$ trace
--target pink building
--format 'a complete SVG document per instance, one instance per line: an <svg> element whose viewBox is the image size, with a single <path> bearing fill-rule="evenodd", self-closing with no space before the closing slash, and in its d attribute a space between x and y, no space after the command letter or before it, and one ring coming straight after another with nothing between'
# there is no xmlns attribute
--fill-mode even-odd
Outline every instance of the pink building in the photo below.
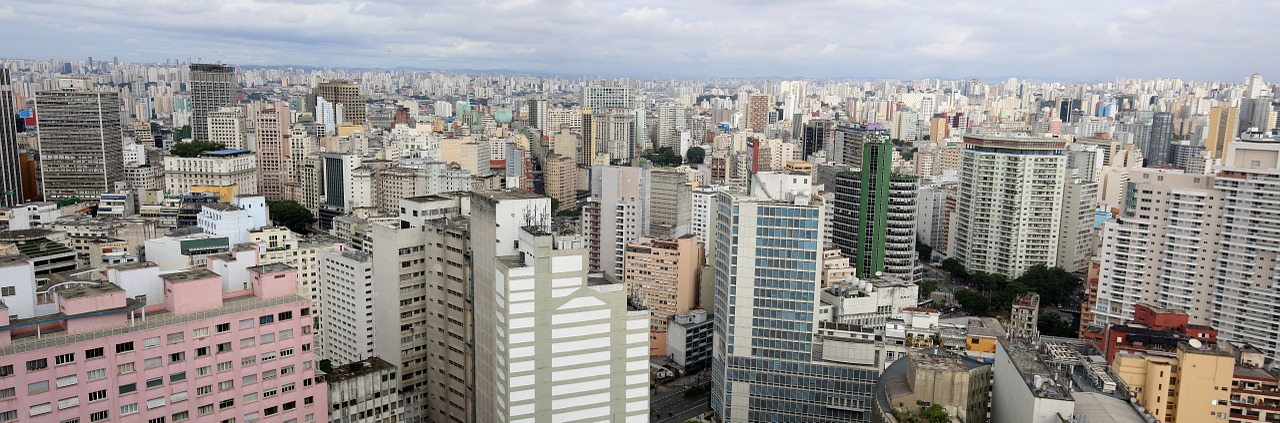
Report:
<svg viewBox="0 0 1280 423"><path fill-rule="evenodd" d="M221 276L204 268L160 275L165 301L148 305L128 296L118 285L107 282L60 288L53 292L57 313L10 321L7 305L0 305L0 422L143 422L148 423L207 422L327 422L327 388L314 377L310 301L296 295L297 270L282 264L249 267L248 289L224 293Z"/></svg>

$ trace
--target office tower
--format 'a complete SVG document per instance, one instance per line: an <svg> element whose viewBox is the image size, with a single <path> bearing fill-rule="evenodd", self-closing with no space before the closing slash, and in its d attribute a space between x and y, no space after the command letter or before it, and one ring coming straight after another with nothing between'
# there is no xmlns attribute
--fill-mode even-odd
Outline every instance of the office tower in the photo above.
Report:
<svg viewBox="0 0 1280 423"><path fill-rule="evenodd" d="M328 229L333 218L347 213L359 205L357 191L369 191L356 183L355 171L361 164L361 157L355 154L333 153L322 153L323 171L323 202L320 207L319 222L321 229Z"/></svg>
<svg viewBox="0 0 1280 423"><path fill-rule="evenodd" d="M664 238L678 238L691 233L692 189L684 172L667 168L655 168L646 171L649 182L649 226L646 231L649 236Z"/></svg>
<svg viewBox="0 0 1280 423"><path fill-rule="evenodd" d="M861 167L863 151L863 146L868 143L886 142L889 138L889 132L878 125L835 126L832 142L827 148L829 161L856 169Z"/></svg>
<svg viewBox="0 0 1280 423"><path fill-rule="evenodd" d="M589 167L593 165L597 154L599 153L599 145L597 141L597 122L591 108L583 107L581 117L582 122L581 127L582 134L579 147L577 150L577 163L579 167Z"/></svg>
<svg viewBox="0 0 1280 423"><path fill-rule="evenodd" d="M547 156L544 166L544 190L546 195L557 201L557 206L554 212L558 212L577 209L577 168L574 159L570 156L554 153Z"/></svg>
<svg viewBox="0 0 1280 423"><path fill-rule="evenodd" d="M917 282L923 276L915 250L916 234L916 200L918 183L916 176L895 173L892 168L893 145L886 140L880 139L862 144L862 168L838 173L835 189L833 224L833 243L841 249L843 254L852 259L858 275L865 278L874 278L884 275Z"/></svg>
<svg viewBox="0 0 1280 423"><path fill-rule="evenodd" d="M623 262L625 246L647 234L649 228L651 180L646 169L634 167L606 166L595 166L591 168L590 197L583 213L583 231L591 252L589 265L592 272L603 272L619 278L623 275Z"/></svg>
<svg viewBox="0 0 1280 423"><path fill-rule="evenodd" d="M324 313L326 317L325 324L320 333L317 356L323 360L329 360L336 365L351 363L375 356L374 339L375 326L374 315L373 261L369 253L353 250L327 251L317 253L319 283Z"/></svg>
<svg viewBox="0 0 1280 423"><path fill-rule="evenodd" d="M1151 167L1156 167L1168 165L1171 160L1171 155L1173 135L1173 114L1168 112L1158 112L1153 115L1151 128L1150 139L1148 143L1143 150L1143 155L1146 160L1145 165Z"/></svg>
<svg viewBox="0 0 1280 423"><path fill-rule="evenodd" d="M1246 99L1251 99L1260 98L1267 94L1268 88L1263 78L1257 72L1245 79L1245 90L1242 96Z"/></svg>
<svg viewBox="0 0 1280 423"><path fill-rule="evenodd" d="M246 140L245 117L243 107L225 107L209 113L207 125L208 133L207 141L223 144L226 149L245 150L251 150Z"/></svg>
<svg viewBox="0 0 1280 423"><path fill-rule="evenodd" d="M950 222L948 246L951 255L973 272L980 271L1016 277L1035 265L1055 266L1058 248L1066 167L1066 141L1054 138L965 136L955 210Z"/></svg>
<svg viewBox="0 0 1280 423"><path fill-rule="evenodd" d="M544 94L538 94L528 100L528 121L530 126L545 133L555 132L561 129L557 127L553 128L548 126L549 120L547 99Z"/></svg>
<svg viewBox="0 0 1280 423"><path fill-rule="evenodd" d="M1252 129L1265 132L1275 127L1275 115L1271 98L1250 98L1241 100L1239 110L1239 124L1238 128L1241 133Z"/></svg>
<svg viewBox="0 0 1280 423"><path fill-rule="evenodd" d="M715 221L711 234L714 289L711 408L722 421L737 422L756 421L869 422L870 394L878 374L874 365L869 368L822 360L817 330L827 325L819 314L823 252L820 237L823 217L822 206L811 199L811 181L807 175L761 173L754 176L751 194L720 193L717 198ZM777 384L766 381L786 381Z"/></svg>
<svg viewBox="0 0 1280 423"><path fill-rule="evenodd" d="M231 419L327 421L329 406L324 384L315 382L309 300L296 296L294 269L277 265L247 267L234 276L218 274L204 268L162 274L153 266L129 264L113 269L114 281L77 280L76 284L52 290L47 297L57 305L37 318L47 323L39 333L10 316L17 300L9 297L0 308L0 350L4 357L5 391L11 392L0 418L28 422L109 421L225 421ZM232 277L237 288L234 292L223 287L222 277ZM3 256L0 262L25 261L21 256Z"/></svg>
<svg viewBox="0 0 1280 423"><path fill-rule="evenodd" d="M351 80L338 79L320 83L313 91L310 100L310 104L319 105L319 97L332 104L339 124L350 124L362 126L367 122L367 108L359 87ZM341 113L336 113L340 107ZM307 109L313 110L314 106Z"/></svg>
<svg viewBox="0 0 1280 423"><path fill-rule="evenodd" d="M745 129L752 132L763 133L765 127L768 123L768 117L772 104L770 96L766 94L752 94L746 98L744 114L746 121Z"/></svg>
<svg viewBox="0 0 1280 423"><path fill-rule="evenodd" d="M698 305L699 284L704 263L704 246L691 235L686 235L676 239L652 239L642 238L639 242L627 244L624 262L624 282L629 296L633 301L649 310L650 318L648 327L650 332L649 355L665 356L667 352L667 341L668 321L674 316L687 313Z"/></svg>
<svg viewBox="0 0 1280 423"><path fill-rule="evenodd" d="M333 135L337 133L337 126L339 122L341 106L337 106L335 111L335 105L322 97L316 97L316 103L314 113L317 125L323 127L326 135Z"/></svg>
<svg viewBox="0 0 1280 423"><path fill-rule="evenodd" d="M122 128L120 114L121 104L117 93L92 91L87 80L61 80L65 84L62 89L36 92L37 137L39 142L42 191L47 200L74 198L97 199L100 195L113 191L115 182L124 181Z"/></svg>
<svg viewBox="0 0 1280 423"><path fill-rule="evenodd" d="M286 196L285 184L291 180L291 167L289 150L290 124L291 115L289 109L278 106L257 112L254 126L258 169L259 169L259 192L272 201L293 199Z"/></svg>
<svg viewBox="0 0 1280 423"><path fill-rule="evenodd" d="M165 191L172 195L184 195L196 192L204 192L212 188L221 188L228 189L236 195L253 195L258 193L259 187L257 157L254 153L246 150L235 150L230 149L205 152L196 157L164 156L163 161Z"/></svg>
<svg viewBox="0 0 1280 423"><path fill-rule="evenodd" d="M834 122L828 119L815 119L805 124L803 131L803 160L811 160L810 156L819 151L825 151L832 137L835 126Z"/></svg>
<svg viewBox="0 0 1280 423"><path fill-rule="evenodd" d="M594 81L583 86L581 107L585 113L593 110L598 113L610 109L624 109L629 110L633 108L634 96L634 89L617 85L611 82Z"/></svg>
<svg viewBox="0 0 1280 423"><path fill-rule="evenodd" d="M234 67L217 64L191 64L189 68L190 72L189 89L191 96L191 113L192 139L198 141L209 140L209 126L208 118L210 114L222 108L236 105L235 93L237 86L237 80Z"/></svg>
<svg viewBox="0 0 1280 423"><path fill-rule="evenodd" d="M1209 125L1205 147L1209 151L1212 158L1217 159L1223 158L1228 144L1234 140L1240 131L1237 130L1238 118L1237 114L1238 108L1233 106L1225 105L1218 105L1211 108L1209 118Z"/></svg>
<svg viewBox="0 0 1280 423"><path fill-rule="evenodd" d="M11 207L25 202L22 182L20 157L18 151L16 131L16 117L9 69L0 67L0 207Z"/></svg>
<svg viewBox="0 0 1280 423"><path fill-rule="evenodd" d="M604 152L609 153L609 159L616 163L627 164L639 156L635 142L636 117L632 110L626 109L609 109L599 116L597 141L604 146Z"/></svg>

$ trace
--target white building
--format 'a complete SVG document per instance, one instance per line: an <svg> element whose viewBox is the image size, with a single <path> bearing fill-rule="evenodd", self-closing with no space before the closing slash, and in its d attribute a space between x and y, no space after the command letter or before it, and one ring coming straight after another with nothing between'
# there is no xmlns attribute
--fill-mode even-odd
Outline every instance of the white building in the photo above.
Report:
<svg viewBox="0 0 1280 423"><path fill-rule="evenodd" d="M351 363L374 355L374 313L373 264L370 254L353 250L320 252L316 254L319 265L319 282L326 324L320 332L318 358L330 360L335 363Z"/></svg>
<svg viewBox="0 0 1280 423"><path fill-rule="evenodd" d="M919 241L933 248L939 254L943 253L946 242L947 222L946 200L948 195L955 190L940 186L922 186L917 193L917 204L918 210L916 232Z"/></svg>
<svg viewBox="0 0 1280 423"><path fill-rule="evenodd" d="M52 202L32 202L16 206L8 210L9 221L8 219L9 230L31 229L43 226L52 225L57 218L61 216L61 212L57 204Z"/></svg>
<svg viewBox="0 0 1280 423"><path fill-rule="evenodd" d="M196 157L165 156L163 161L165 190L174 196L191 193L192 187L224 187L237 186L237 194L257 194L258 187L257 157L250 151L230 149L206 152Z"/></svg>
<svg viewBox="0 0 1280 423"><path fill-rule="evenodd" d="M36 283L34 275L35 266L33 260L25 255L14 254L12 255L0 255L0 299L7 308L11 318L20 319L36 316Z"/></svg>
<svg viewBox="0 0 1280 423"><path fill-rule="evenodd" d="M718 193L728 191L728 187L724 186L699 186L693 189L692 195L691 231L705 246L709 253L711 247L708 243L708 235L710 226L714 220L715 213L713 209Z"/></svg>
<svg viewBox="0 0 1280 423"><path fill-rule="evenodd" d="M603 272L619 278L623 273L624 252L626 245L648 235L650 210L650 181L648 169L636 167L606 166L597 165L591 168L591 196L584 210L583 225L589 247L593 252L598 252L598 259L593 257L591 268L592 272Z"/></svg>
<svg viewBox="0 0 1280 423"><path fill-rule="evenodd" d="M241 150L249 150L253 149L247 140L245 124L245 108L232 106L234 107L224 107L208 113L208 141L222 144L226 149Z"/></svg>
<svg viewBox="0 0 1280 423"><path fill-rule="evenodd" d="M833 306L831 320L841 323L853 324L873 329L884 329L889 319L902 319L902 310L916 306L918 302L918 286L911 282L895 278L871 279L859 279L852 277L844 281L833 283L831 287L823 290L821 296L823 302Z"/></svg>
<svg viewBox="0 0 1280 423"><path fill-rule="evenodd" d="M404 421L405 409L398 392L398 374L396 366L378 357L371 357L364 360L336 365L328 372L323 374L323 378L328 387L329 413L328 423L372 423Z"/></svg>

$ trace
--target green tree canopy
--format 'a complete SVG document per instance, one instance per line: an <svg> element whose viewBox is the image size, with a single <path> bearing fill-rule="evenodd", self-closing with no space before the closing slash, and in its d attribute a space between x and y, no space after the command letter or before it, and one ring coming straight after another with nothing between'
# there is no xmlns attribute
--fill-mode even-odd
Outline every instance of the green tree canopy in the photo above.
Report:
<svg viewBox="0 0 1280 423"><path fill-rule="evenodd" d="M272 201L268 202L269 212L271 220L276 224L282 225L294 232L303 233L307 233L307 227L316 220L310 211L294 201L286 200L284 201Z"/></svg>
<svg viewBox="0 0 1280 423"><path fill-rule="evenodd" d="M692 147L687 150L686 155L686 162L690 164L700 164L704 163L706 153L704 149L700 147Z"/></svg>
<svg viewBox="0 0 1280 423"><path fill-rule="evenodd" d="M641 156L658 166L666 166L673 167L681 165L683 161L681 159L674 151L671 147L662 147L656 150L648 150Z"/></svg>
<svg viewBox="0 0 1280 423"><path fill-rule="evenodd" d="M1042 265L1035 265L1017 279L1028 291L1039 293L1042 303L1058 305L1068 299L1080 289L1081 285L1079 278L1059 267L1049 267Z"/></svg>
<svg viewBox="0 0 1280 423"><path fill-rule="evenodd" d="M224 149L224 145L220 143L204 141L193 141L191 142L182 142L174 144L170 149L170 154L181 157L195 157L207 151L214 151Z"/></svg>
<svg viewBox="0 0 1280 423"><path fill-rule="evenodd" d="M933 248L928 245L924 244L917 240L916 243L916 251L917 251L919 260L926 262L929 262L932 258L932 254Z"/></svg>
<svg viewBox="0 0 1280 423"><path fill-rule="evenodd" d="M951 274L952 276L962 278L969 277L964 265L954 258L947 258L941 262L941 269Z"/></svg>
<svg viewBox="0 0 1280 423"><path fill-rule="evenodd" d="M1078 335L1077 331L1066 321L1062 317L1056 313L1043 313L1038 317L1037 328L1041 335L1061 337L1076 338Z"/></svg>
<svg viewBox="0 0 1280 423"><path fill-rule="evenodd" d="M180 142L184 139L191 138L192 136L192 130L190 125L186 125L174 132L173 139L176 142Z"/></svg>
<svg viewBox="0 0 1280 423"><path fill-rule="evenodd" d="M956 301L964 311L972 315L982 315L987 313L990 309L990 303L987 297L976 291L969 289L962 289L954 293Z"/></svg>
<svg viewBox="0 0 1280 423"><path fill-rule="evenodd" d="M920 300L925 300L929 298L931 294L937 290L940 281L930 279L926 279L917 284L919 289L918 294Z"/></svg>

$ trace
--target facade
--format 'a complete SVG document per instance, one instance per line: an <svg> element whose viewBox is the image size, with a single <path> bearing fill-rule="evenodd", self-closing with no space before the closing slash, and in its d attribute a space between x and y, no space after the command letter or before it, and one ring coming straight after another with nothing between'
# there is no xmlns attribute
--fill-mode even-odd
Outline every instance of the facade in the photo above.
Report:
<svg viewBox="0 0 1280 423"><path fill-rule="evenodd" d="M290 124L291 114L287 108L278 107L257 112L254 126L257 158L259 188L257 192L264 195L269 200L275 201L292 199L285 190L285 185L293 178L289 152Z"/></svg>
<svg viewBox="0 0 1280 423"><path fill-rule="evenodd" d="M955 421L966 423L983 423L988 421L988 410L991 400L991 388L992 366L978 361L953 354L932 350L907 353L905 358L892 362L876 383L873 421L877 423L897 423L905 420L910 415L925 407L920 404L941 405Z"/></svg>
<svg viewBox="0 0 1280 423"><path fill-rule="evenodd" d="M1055 266L1058 251L1066 166L1065 141L1053 138L966 136L955 210L950 222L948 246L950 254L972 271L980 271L1016 277L1035 265Z"/></svg>
<svg viewBox="0 0 1280 423"><path fill-rule="evenodd" d="M708 235L715 215L713 207L719 192L728 190L724 187L697 186L693 190L691 196L692 211L691 212L691 233L697 237L698 241L709 249L708 240Z"/></svg>
<svg viewBox="0 0 1280 423"><path fill-rule="evenodd" d="M591 170L591 196L583 213L583 232L586 236L591 254L591 272L603 272L619 278L623 273L625 245L644 236L649 228L650 206L650 182L649 173L646 169L635 167L605 166L594 166Z"/></svg>
<svg viewBox="0 0 1280 423"><path fill-rule="evenodd" d="M1058 249L1056 255L1056 265L1070 272L1081 272L1085 270L1094 254L1096 246L1095 233L1095 220L1097 209L1098 183L1094 182L1074 179L1064 184Z"/></svg>
<svg viewBox="0 0 1280 423"><path fill-rule="evenodd" d="M73 198L94 199L114 190L114 183L125 180L123 164L123 136L120 112L121 104L118 93L91 91L86 80L74 80L68 88L36 92L36 101L41 189L45 199L53 200Z"/></svg>
<svg viewBox="0 0 1280 423"><path fill-rule="evenodd" d="M696 373L710 365L713 336L713 323L705 309L693 309L686 313L678 314L671 317L667 325L666 354L671 362L683 369L684 374Z"/></svg>
<svg viewBox="0 0 1280 423"><path fill-rule="evenodd" d="M374 356L374 315L373 262L370 254L353 250L339 251L323 251L316 254L319 268L319 283L326 324L321 332L317 354L320 359L326 359L339 364L354 363Z"/></svg>
<svg viewBox="0 0 1280 423"><path fill-rule="evenodd" d="M651 317L649 325L650 334L650 355L665 355L667 350L666 341L669 321L673 316L685 314L697 306L702 268L705 262L703 245L690 234L674 240L644 239L627 245L624 260L624 282L630 299L649 310Z"/></svg>
<svg viewBox="0 0 1280 423"><path fill-rule="evenodd" d="M229 150L223 150L206 152L196 157L164 156L165 190L171 195L184 195L192 193L192 187L229 187L239 194L257 194L259 189L257 157L253 152L245 150Z"/></svg>
<svg viewBox="0 0 1280 423"><path fill-rule="evenodd" d="M246 137L244 107L233 106L220 108L209 113L207 121L208 135L208 141L222 144L226 149L237 150L250 150Z"/></svg>
<svg viewBox="0 0 1280 423"><path fill-rule="evenodd" d="M1135 353L1123 352L1115 356L1111 365L1140 405L1146 408L1159 421L1171 423L1209 420L1206 415L1223 420L1229 412L1232 382L1235 369L1235 358L1229 353L1197 342L1195 345L1179 343L1171 354L1167 351L1152 353Z"/></svg>
<svg viewBox="0 0 1280 423"><path fill-rule="evenodd" d="M337 366L321 376L327 385L329 402L332 406L328 423L371 423L403 421L405 412L397 391L398 377L396 366L377 357L366 359Z"/></svg>
<svg viewBox="0 0 1280 423"><path fill-rule="evenodd" d="M862 144L862 168L849 172L841 172L837 176L833 222L833 243L852 259L858 274L869 278L879 275L891 276L910 281L917 281L923 276L915 250L917 206L917 178L912 175L896 174L892 169L893 145L882 139Z"/></svg>
<svg viewBox="0 0 1280 423"><path fill-rule="evenodd" d="M1033 339L1038 337L1039 295L1035 293L1027 293L1018 296L1015 300L1011 307L1010 318L1009 336L1024 339Z"/></svg>
<svg viewBox="0 0 1280 423"><path fill-rule="evenodd" d="M673 169L649 169L648 173L650 191L648 196L649 202L649 227L646 233L651 236L665 238L679 238L691 233L692 189L684 172Z"/></svg>
<svg viewBox="0 0 1280 423"><path fill-rule="evenodd" d="M0 418L28 422L107 421L245 421L268 420L327 421L328 403L324 383L315 384L308 300L295 296L294 270L284 266L253 267L243 281L251 288L240 292L224 292L219 275L203 268L167 274L153 283L163 284L164 301L141 314L145 305L116 284L105 282L68 285L51 293L58 313L11 321L8 310L0 311L0 366L9 377L0 383L0 391L22 391L3 408L13 410Z"/></svg>
<svg viewBox="0 0 1280 423"><path fill-rule="evenodd" d="M1157 167L1169 165L1172 159L1172 146L1174 127L1174 118L1172 113L1168 112L1156 112L1153 116L1150 133L1150 138L1148 143L1143 150L1143 155L1145 159L1145 165L1149 167Z"/></svg>
<svg viewBox="0 0 1280 423"><path fill-rule="evenodd" d="M544 190L547 196L557 201L558 205L556 212L578 209L576 196L577 188L577 177L578 173L574 159L570 156L554 153L547 156L544 166Z"/></svg>
<svg viewBox="0 0 1280 423"><path fill-rule="evenodd" d="M191 64L189 68L190 72L191 112L192 139L199 141L210 140L209 116L222 108L236 105L235 94L237 86L237 80L234 67L217 64Z"/></svg>
<svg viewBox="0 0 1280 423"><path fill-rule="evenodd" d="M12 83L9 69L4 68L0 70L0 116L7 119L0 119L0 207L12 207L24 202L21 169L17 140L17 129L15 120L9 117L15 116L15 109Z"/></svg>
<svg viewBox="0 0 1280 423"><path fill-rule="evenodd" d="M359 87L356 83L350 80L332 80L320 83L313 91L312 104L318 102L315 98L323 98L329 103L333 104L334 110L342 109L338 124L351 124L363 126L367 119L367 108ZM308 109L315 110L315 106Z"/></svg>
<svg viewBox="0 0 1280 423"><path fill-rule="evenodd" d="M920 242L933 248L936 255L945 252L947 228L946 202L948 197L954 190L941 186L924 186L917 191L917 225L916 230L917 238Z"/></svg>

